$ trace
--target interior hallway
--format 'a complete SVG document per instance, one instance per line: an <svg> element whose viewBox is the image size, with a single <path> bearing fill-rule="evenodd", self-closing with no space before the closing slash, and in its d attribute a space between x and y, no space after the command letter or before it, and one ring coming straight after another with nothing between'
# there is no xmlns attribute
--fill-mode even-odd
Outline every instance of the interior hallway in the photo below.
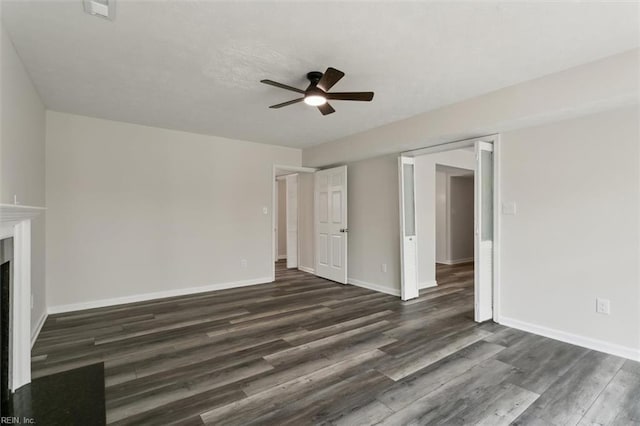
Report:
<svg viewBox="0 0 640 426"><path fill-rule="evenodd" d="M50 316L33 348L33 377L102 362L105 369L107 420L109 424L214 424L237 425L262 424L409 424L465 424L471 421L492 424L591 424L630 424L640 419L640 364L491 323L477 324L472 321L472 264L438 268L439 287L424 290L418 299L403 303L398 298L353 286L337 284L297 270L285 270L278 263L278 280L273 283Z"/></svg>

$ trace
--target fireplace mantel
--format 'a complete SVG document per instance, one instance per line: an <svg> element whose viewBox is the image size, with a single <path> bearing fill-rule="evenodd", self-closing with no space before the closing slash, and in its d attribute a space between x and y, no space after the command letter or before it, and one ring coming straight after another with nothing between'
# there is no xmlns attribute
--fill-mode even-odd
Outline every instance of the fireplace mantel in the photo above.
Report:
<svg viewBox="0 0 640 426"><path fill-rule="evenodd" d="M34 218L47 209L43 207L28 206L8 204L0 204L0 224L4 225L7 224L14 224L24 220L29 220Z"/></svg>
<svg viewBox="0 0 640 426"><path fill-rule="evenodd" d="M40 207L4 204L0 204L0 239L13 238L13 276L11 292L12 313L11 323L10 368L9 387L14 391L31 382L31 239L31 220L47 209Z"/></svg>

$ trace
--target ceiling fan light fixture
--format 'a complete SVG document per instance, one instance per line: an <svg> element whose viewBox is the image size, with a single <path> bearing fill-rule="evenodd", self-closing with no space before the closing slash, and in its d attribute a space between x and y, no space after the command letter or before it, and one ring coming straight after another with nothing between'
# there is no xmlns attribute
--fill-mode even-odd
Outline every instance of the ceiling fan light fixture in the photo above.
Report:
<svg viewBox="0 0 640 426"><path fill-rule="evenodd" d="M272 109L277 109L302 102L308 105L317 107L323 116L334 113L335 109L328 103L328 100L349 101L363 101L368 102L373 99L374 92L328 92L345 74L335 68L329 67L325 73L314 71L307 73L307 78L310 83L306 90L301 89L271 80L266 79L260 80L261 83L298 93L304 96L292 100L269 106Z"/></svg>
<svg viewBox="0 0 640 426"><path fill-rule="evenodd" d="M317 106L324 105L327 101L326 97L319 95L307 95L309 96L305 96L304 101L307 105L313 106Z"/></svg>

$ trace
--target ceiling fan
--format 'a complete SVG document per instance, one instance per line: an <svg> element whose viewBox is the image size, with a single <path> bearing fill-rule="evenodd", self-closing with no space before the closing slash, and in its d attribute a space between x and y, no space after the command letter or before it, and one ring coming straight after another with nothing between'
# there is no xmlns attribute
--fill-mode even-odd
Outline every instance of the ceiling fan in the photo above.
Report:
<svg viewBox="0 0 640 426"><path fill-rule="evenodd" d="M316 106L324 116L335 112L334 108L326 101L331 100L362 101L372 101L374 94L373 92L327 92L346 74L334 68L328 67L325 73L314 71L308 73L307 77L310 83L306 90L303 90L267 79L260 81L262 83L303 94L303 97L271 106L268 108L279 108L304 101L307 105Z"/></svg>

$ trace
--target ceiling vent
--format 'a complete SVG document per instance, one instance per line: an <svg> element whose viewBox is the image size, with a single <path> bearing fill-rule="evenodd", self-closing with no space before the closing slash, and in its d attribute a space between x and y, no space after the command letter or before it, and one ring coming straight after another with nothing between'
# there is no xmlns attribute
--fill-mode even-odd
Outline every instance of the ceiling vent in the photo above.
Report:
<svg viewBox="0 0 640 426"><path fill-rule="evenodd" d="M84 9L86 13L104 18L111 20L115 19L115 0L83 0Z"/></svg>

